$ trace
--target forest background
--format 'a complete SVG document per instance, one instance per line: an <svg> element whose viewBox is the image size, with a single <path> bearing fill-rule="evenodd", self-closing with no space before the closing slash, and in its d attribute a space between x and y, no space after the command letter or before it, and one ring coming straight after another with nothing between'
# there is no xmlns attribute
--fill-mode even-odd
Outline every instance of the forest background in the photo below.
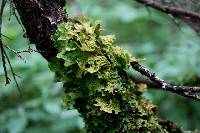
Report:
<svg viewBox="0 0 200 133"><path fill-rule="evenodd" d="M68 12L68 16L72 17L78 14L82 14L90 16L95 20L100 20L104 26L107 34L115 34L117 38L116 44L118 44L126 49L135 56L144 59L141 63L155 72L162 78L174 84L196 86L200 85L200 38L188 25L170 16L149 8L142 6L135 2L115 0L83 0L85 1L78 0L77 3L68 3L65 8ZM47 61L37 52L27 53L21 54L25 61L20 59L13 53L7 49L12 64L15 72L18 75L17 80L22 91L23 96L25 100L22 104L20 101L19 94L14 79L10 84L5 86L5 81L3 67L0 61L0 132L6 129L13 133L19 133L23 131L40 132L48 130L51 132L55 131L66 132L76 131L84 126L83 120L75 109L67 111L63 109L63 103L62 98L63 92L61 83L55 83L54 78L54 74L49 70ZM162 118L178 123L186 130L192 130L196 129L200 130L200 103L171 93L167 93L154 88L148 88L144 95L148 99L152 100L157 106L158 115ZM14 16L10 16L10 6L6 5L3 18L3 24L2 31L3 35L8 36L3 38L4 43L17 51L27 50L29 46L29 42L23 37L24 31ZM30 47L35 50L34 44ZM139 73L131 71L134 75Z"/></svg>

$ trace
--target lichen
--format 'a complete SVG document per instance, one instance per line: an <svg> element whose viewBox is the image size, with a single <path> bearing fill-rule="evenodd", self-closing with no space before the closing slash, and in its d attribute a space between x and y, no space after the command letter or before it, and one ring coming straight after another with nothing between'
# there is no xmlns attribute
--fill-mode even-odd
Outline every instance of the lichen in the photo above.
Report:
<svg viewBox="0 0 200 133"><path fill-rule="evenodd" d="M141 90L131 81L124 75L120 75L128 68L131 61L136 61L136 58L132 57L129 53L120 47L116 46L113 46L115 39L115 35L101 35L104 30L98 21L94 22L88 18L83 16L79 16L67 22L59 24L57 31L52 37L52 39L58 51L57 57L53 58L49 64L50 69L56 73L56 80L64 82L65 94L65 100L66 108L76 108L85 120L88 132L129 132L169 132L162 124L159 124L159 120L155 114L155 106L150 102L143 98ZM182 132L181 129L177 128L177 132Z"/></svg>

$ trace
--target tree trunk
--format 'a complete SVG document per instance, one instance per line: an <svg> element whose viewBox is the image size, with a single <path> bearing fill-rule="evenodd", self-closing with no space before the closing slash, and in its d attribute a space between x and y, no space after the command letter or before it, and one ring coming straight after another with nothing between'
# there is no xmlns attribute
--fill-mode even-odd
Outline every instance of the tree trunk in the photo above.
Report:
<svg viewBox="0 0 200 133"><path fill-rule="evenodd" d="M56 29L58 24L66 20L66 15L61 7L64 6L65 1L63 0L13 0L13 2L20 16L22 23L26 30L26 37L29 38L30 42L35 44L37 49L43 56L45 58L49 61L51 57L55 57L57 53L57 50L53 47L52 42L50 38L50 35L54 33Z"/></svg>

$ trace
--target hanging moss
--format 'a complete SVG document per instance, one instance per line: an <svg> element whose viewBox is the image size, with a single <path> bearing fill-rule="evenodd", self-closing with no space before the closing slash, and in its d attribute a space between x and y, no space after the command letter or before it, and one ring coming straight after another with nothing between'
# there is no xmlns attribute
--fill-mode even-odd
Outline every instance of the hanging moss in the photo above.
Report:
<svg viewBox="0 0 200 133"><path fill-rule="evenodd" d="M150 102L144 99L141 95L142 93L135 84L126 77L121 75L124 71L129 68L129 63L137 60L128 53L128 52L117 46L113 46L116 37L112 35L102 36L103 29L98 21L94 22L83 16L79 16L68 22L59 24L57 32L52 36L55 46L59 52L55 58L53 58L49 64L50 69L56 73L56 77L58 81L62 81L64 83L65 93L65 104L67 109L76 108L80 112L86 123L87 132L96 132L100 133L107 132L147 132L163 133L172 131L175 132L182 132L181 129L173 124L167 126L156 117L155 112L155 106Z"/></svg>

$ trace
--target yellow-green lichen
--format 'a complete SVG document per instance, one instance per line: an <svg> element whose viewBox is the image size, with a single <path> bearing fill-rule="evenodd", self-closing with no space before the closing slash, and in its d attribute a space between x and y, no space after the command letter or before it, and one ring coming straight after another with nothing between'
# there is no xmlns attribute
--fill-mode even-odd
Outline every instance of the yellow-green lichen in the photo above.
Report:
<svg viewBox="0 0 200 133"><path fill-rule="evenodd" d="M56 77L58 81L62 81L64 83L66 108L70 108L72 107L77 108L86 123L87 132L96 132L100 133L105 132L109 133L114 132L164 132L168 131L163 127L165 126L159 124L159 120L155 115L155 107L141 96L142 93L135 84L124 75L121 74L129 67L129 62L137 60L130 55L127 51L117 46L113 46L115 39L115 35L102 35L103 28L98 21L94 22L83 16L79 16L68 22L62 23L58 25L57 32L51 37L58 51L57 57L52 59L49 65L52 71L56 72ZM175 130L180 132L182 130Z"/></svg>
<svg viewBox="0 0 200 133"><path fill-rule="evenodd" d="M99 106L101 111L104 111L108 113L112 113L119 114L117 113L121 112L119 103L116 102L115 104L114 100L112 100L108 101L108 102L103 99L99 98L98 98L94 101L98 102L94 105L97 106Z"/></svg>

